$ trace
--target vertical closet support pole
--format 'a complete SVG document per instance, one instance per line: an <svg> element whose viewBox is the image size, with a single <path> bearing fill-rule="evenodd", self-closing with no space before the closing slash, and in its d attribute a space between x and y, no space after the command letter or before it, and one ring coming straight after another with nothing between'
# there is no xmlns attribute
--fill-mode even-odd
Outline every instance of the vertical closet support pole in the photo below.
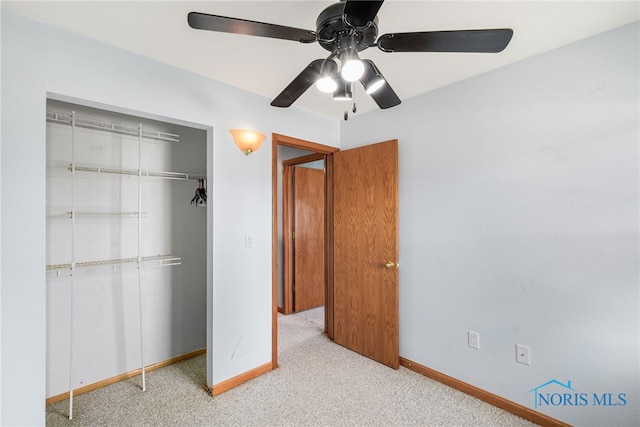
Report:
<svg viewBox="0 0 640 427"><path fill-rule="evenodd" d="M75 211L75 141L75 130L76 126L75 122L76 116L75 111L72 111L71 116L72 120L71 127L71 213L71 253L70 276L70 282L69 301L70 305L69 312L69 420L73 419L73 389L74 385L73 380L73 334L74 330L73 326L74 298L75 254L75 222L76 218Z"/></svg>
<svg viewBox="0 0 640 427"><path fill-rule="evenodd" d="M142 139L142 125L140 122L138 130L138 204L138 272L139 305L139 315L140 319L139 323L140 337L141 372L142 382L142 392L146 391L146 384L143 345L143 322L142 299L141 274L142 265L141 250L142 232L141 234L142 193L142 174L141 159L142 151L141 153Z"/></svg>

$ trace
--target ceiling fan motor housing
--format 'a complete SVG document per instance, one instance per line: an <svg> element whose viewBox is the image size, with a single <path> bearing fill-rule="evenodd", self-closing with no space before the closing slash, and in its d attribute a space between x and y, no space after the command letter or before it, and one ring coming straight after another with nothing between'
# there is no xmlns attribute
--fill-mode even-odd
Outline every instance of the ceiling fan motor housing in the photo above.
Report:
<svg viewBox="0 0 640 427"><path fill-rule="evenodd" d="M355 46L358 52L374 45L378 32L378 20L377 16L368 25L363 28L356 28L348 24L343 18L344 14L345 2L339 2L331 5L323 10L318 17L316 23L316 32L318 36L320 45L331 53L340 49L340 40L344 38L349 38L353 37L356 41Z"/></svg>

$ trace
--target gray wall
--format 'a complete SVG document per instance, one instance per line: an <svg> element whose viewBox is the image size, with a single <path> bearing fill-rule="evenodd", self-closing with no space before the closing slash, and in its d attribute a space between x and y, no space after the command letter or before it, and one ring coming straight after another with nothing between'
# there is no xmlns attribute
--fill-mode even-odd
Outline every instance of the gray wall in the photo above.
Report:
<svg viewBox="0 0 640 427"><path fill-rule="evenodd" d="M639 238L638 229L639 207L639 24L633 24L405 101L397 108L352 118L341 126L342 149L394 138L399 138L400 190L400 343L402 356L523 405L534 408L534 388L554 379L588 395L589 406L541 405L536 410L577 425L639 425ZM615 404L619 393L626 393L626 406L593 406L593 393L612 393ZM515 363L515 343L531 346L532 366ZM480 351L467 347L467 330L480 332ZM555 384L540 391L552 393L567 391Z"/></svg>
<svg viewBox="0 0 640 427"><path fill-rule="evenodd" d="M269 100L2 10L2 137L0 151L0 283L1 287L0 418L1 425L44 425L45 375L45 106L47 95L60 99L83 100L94 106L115 106L126 113L185 124L207 131L207 163L211 204L207 211L207 224L217 239L208 242L207 335L209 382L215 384L271 361L271 151L265 147L246 158L229 139L228 128L248 127L333 145L354 146L391 138L400 139L401 355L529 407L534 405L531 389L552 379L571 383L579 393L628 393L626 407L562 407L537 409L575 424L638 424L638 81L638 24L629 26L413 99L394 109L357 116L343 123L294 108L285 111L268 107ZM513 363L515 342L531 345L533 364L529 367ZM481 350L466 347L466 330L480 332ZM254 233L256 247L244 249L244 234Z"/></svg>
<svg viewBox="0 0 640 427"><path fill-rule="evenodd" d="M207 208L207 350L208 384L213 385L271 362L271 152L268 139L260 150L247 157L235 147L228 132L230 128L252 128L268 134L273 132L338 146L339 126L337 121L296 108L284 110L269 107L270 100L86 38L3 9L2 14L2 133L0 155L1 212L0 283L2 294L0 315L2 332L0 425L43 425L45 420L46 339L45 219L46 179L45 173L46 147L45 105L47 97L205 130L207 137L207 163L210 204ZM254 248L244 248L244 235L254 234Z"/></svg>

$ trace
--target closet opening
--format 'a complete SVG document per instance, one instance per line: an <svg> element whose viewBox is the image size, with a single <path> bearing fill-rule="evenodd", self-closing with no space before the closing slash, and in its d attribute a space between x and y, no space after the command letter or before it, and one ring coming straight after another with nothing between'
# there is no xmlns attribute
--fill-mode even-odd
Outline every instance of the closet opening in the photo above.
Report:
<svg viewBox="0 0 640 427"><path fill-rule="evenodd" d="M69 418L73 417L73 396L124 379L144 391L147 387L144 374L149 370L199 355L203 360L202 386L206 385L207 284L208 260L210 207L207 200L207 130L55 100L47 99L46 136L46 221L47 329L46 390L47 404L69 399Z"/></svg>

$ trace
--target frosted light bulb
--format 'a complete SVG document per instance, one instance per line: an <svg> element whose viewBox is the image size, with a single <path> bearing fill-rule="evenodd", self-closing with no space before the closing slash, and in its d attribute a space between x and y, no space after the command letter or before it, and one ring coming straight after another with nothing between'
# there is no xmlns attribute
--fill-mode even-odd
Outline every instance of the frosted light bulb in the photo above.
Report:
<svg viewBox="0 0 640 427"><path fill-rule="evenodd" d="M359 79L363 75L364 71L364 66L362 62L358 59L351 59L346 61L341 70L341 74L344 79L349 82L353 82Z"/></svg>
<svg viewBox="0 0 640 427"><path fill-rule="evenodd" d="M327 76L320 78L316 83L316 88L322 92L327 93L333 93L337 88L337 84L335 80L328 76Z"/></svg>

